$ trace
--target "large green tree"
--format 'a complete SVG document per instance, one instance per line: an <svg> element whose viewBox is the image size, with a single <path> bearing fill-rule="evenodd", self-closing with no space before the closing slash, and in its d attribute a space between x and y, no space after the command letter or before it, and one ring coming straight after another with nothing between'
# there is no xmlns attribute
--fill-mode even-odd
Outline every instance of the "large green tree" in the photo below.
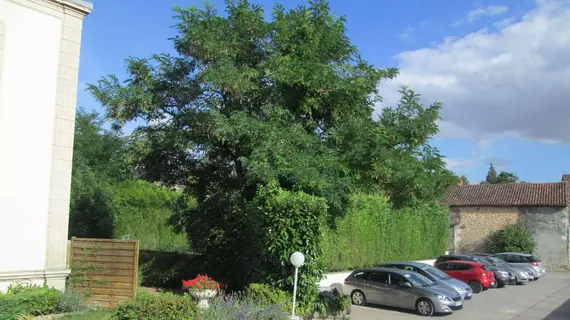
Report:
<svg viewBox="0 0 570 320"><path fill-rule="evenodd" d="M294 220L285 227L278 218L297 214L320 220L323 216L330 222L345 212L349 196L354 191L387 194L395 207L412 206L422 201L433 201L456 179L445 167L442 157L428 142L436 132L441 103L424 108L415 92L405 87L401 89L402 98L394 108L385 108L377 119L373 116L375 103L379 101L378 84L397 75L396 69L377 69L362 59L346 35L344 18L332 17L327 1L318 0L290 11L276 4L271 21L266 21L262 8L245 0L226 1L226 14L222 17L210 3L202 7L176 8L177 35L173 40L177 55L158 54L147 59L127 58L128 79L122 83L115 75L106 77L88 88L118 127L129 121L142 120L145 124L136 129L138 169L147 179L184 187L185 192L197 198L197 208L186 212L179 221L187 228L193 247L206 253L221 280L242 284L262 276L270 277L281 272L270 270L268 275L263 274L264 268L277 268L273 249L263 246L269 233L289 243L279 242L281 268L287 268L286 255L295 250L306 251L309 265L314 265L319 256L310 249L316 244L290 235L291 231L317 235L319 223L307 218ZM275 226L284 229L275 234Z"/></svg>

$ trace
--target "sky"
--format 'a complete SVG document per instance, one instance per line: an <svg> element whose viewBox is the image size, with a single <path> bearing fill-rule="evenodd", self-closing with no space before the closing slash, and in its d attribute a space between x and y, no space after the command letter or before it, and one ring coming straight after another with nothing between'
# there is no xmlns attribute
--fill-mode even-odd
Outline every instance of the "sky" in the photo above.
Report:
<svg viewBox="0 0 570 320"><path fill-rule="evenodd" d="M394 80L378 84L384 101L376 106L377 111L397 104L399 86L406 85L421 95L422 104L428 105L438 101L444 104L439 123L440 131L431 142L446 158L447 167L475 184L485 179L491 162L497 169L515 173L525 182L545 182L560 181L562 173L570 172L570 85L570 0L515 0L509 1L463 0L330 0L332 14L345 17L348 35L364 59L380 68L397 67L401 75ZM103 75L114 74L125 80L124 61L129 56L146 57L153 53L174 52L169 38L175 35L172 6L202 5L203 1L130 0L94 0L94 11L84 20L79 79L78 107L105 112L84 90L86 84L95 82ZM268 20L275 0L251 0L265 8ZM292 8L307 1L280 0L285 7ZM224 1L211 1L222 11Z"/></svg>

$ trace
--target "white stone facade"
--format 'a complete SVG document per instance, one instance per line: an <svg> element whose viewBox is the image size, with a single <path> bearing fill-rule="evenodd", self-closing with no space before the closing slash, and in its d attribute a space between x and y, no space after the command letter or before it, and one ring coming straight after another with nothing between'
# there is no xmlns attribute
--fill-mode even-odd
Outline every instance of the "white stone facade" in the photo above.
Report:
<svg viewBox="0 0 570 320"><path fill-rule="evenodd" d="M92 4L81 0L0 0L0 291L4 291L12 282L29 281L63 289L69 270L67 266L67 243L74 128L78 83L78 74L83 18L92 11Z"/></svg>

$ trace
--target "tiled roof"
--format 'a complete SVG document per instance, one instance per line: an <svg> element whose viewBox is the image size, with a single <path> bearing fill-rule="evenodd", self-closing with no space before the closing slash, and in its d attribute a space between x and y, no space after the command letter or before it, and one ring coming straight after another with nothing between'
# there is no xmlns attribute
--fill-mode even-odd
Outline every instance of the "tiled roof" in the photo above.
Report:
<svg viewBox="0 0 570 320"><path fill-rule="evenodd" d="M556 182L554 183L519 183L497 184L468 185L451 187L446 193L440 204L447 206L543 206L564 207L570 204L570 182Z"/></svg>

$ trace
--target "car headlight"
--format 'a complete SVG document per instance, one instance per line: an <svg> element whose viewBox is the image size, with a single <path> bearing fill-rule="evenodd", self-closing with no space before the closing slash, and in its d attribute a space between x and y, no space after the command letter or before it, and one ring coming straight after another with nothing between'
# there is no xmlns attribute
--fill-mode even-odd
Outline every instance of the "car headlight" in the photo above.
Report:
<svg viewBox="0 0 570 320"><path fill-rule="evenodd" d="M466 290L466 289L461 287L455 286L454 289L459 292L465 292Z"/></svg>
<svg viewBox="0 0 570 320"><path fill-rule="evenodd" d="M508 272L503 271L499 271L498 273L503 276L508 276Z"/></svg>
<svg viewBox="0 0 570 320"><path fill-rule="evenodd" d="M452 302L452 300L450 298L443 295L438 294L436 295L439 300L447 302Z"/></svg>

